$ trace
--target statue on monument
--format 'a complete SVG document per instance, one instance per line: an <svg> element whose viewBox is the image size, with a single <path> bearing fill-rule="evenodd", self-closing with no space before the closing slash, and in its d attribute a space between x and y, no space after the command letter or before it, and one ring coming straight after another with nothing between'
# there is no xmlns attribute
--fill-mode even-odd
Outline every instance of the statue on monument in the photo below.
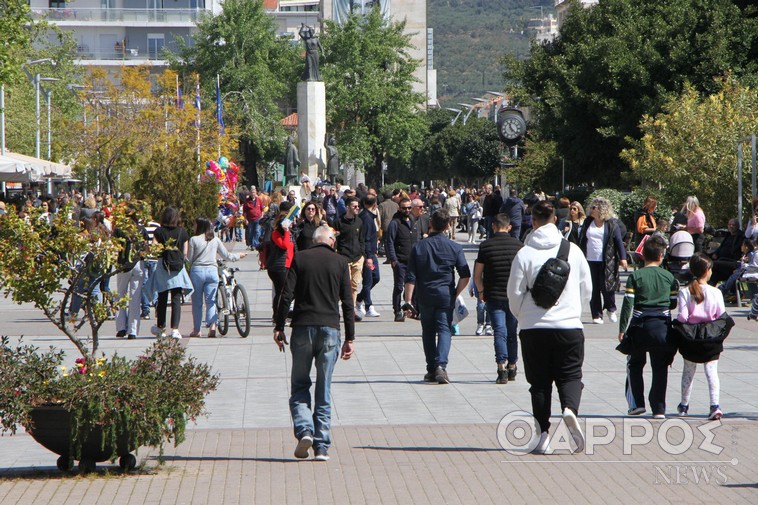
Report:
<svg viewBox="0 0 758 505"><path fill-rule="evenodd" d="M326 161L328 179L333 183L335 181L336 177L340 175L340 168L339 155L336 146L336 140L334 136L327 135L325 146L327 155L327 163Z"/></svg>
<svg viewBox="0 0 758 505"><path fill-rule="evenodd" d="M283 160L283 164L285 168L285 184L297 183L298 169L300 165L300 162L297 150L293 143L292 137L288 136L286 149Z"/></svg>
<svg viewBox="0 0 758 505"><path fill-rule="evenodd" d="M301 23L301 27L299 31L299 35L303 40L306 51L306 62L303 78L304 81L322 81L319 68L319 53L323 54L323 49L313 27L308 26L304 23Z"/></svg>

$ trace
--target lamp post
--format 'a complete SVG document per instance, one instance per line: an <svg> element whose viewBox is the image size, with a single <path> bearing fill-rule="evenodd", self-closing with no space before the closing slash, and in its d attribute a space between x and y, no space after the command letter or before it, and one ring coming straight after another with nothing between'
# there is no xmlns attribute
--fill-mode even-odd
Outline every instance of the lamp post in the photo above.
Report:
<svg viewBox="0 0 758 505"><path fill-rule="evenodd" d="M445 109L452 112L455 112L456 114L455 119L454 117L451 121L451 125L454 125L462 113L463 112L459 109L452 108L446 107Z"/></svg>
<svg viewBox="0 0 758 505"><path fill-rule="evenodd" d="M59 80L54 78L42 78L38 72L33 75L26 69L29 66L49 62L54 66L55 62L49 58L44 58L42 59L28 61L22 65L22 68L35 87L35 103L36 125L35 152L35 157L40 158L40 124L41 120L40 107L40 82L43 80L47 81L54 80Z"/></svg>

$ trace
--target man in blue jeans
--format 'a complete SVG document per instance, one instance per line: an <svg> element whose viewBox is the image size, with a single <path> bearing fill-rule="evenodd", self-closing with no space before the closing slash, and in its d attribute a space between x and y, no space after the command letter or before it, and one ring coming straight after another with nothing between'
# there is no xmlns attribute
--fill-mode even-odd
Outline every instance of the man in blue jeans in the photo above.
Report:
<svg viewBox="0 0 758 505"><path fill-rule="evenodd" d="M414 289L418 289L421 294L418 299L427 372L424 376L424 381L445 384L450 382L446 369L451 342L451 332L452 316L456 299L466 288L471 276L461 245L447 238L444 233L449 226L450 221L447 209L438 209L431 217L429 237L415 244L410 254L404 294L405 303L404 308L408 308L412 300ZM456 286L455 279L456 270L459 278Z"/></svg>
<svg viewBox="0 0 758 505"><path fill-rule="evenodd" d="M517 320L510 310L507 293L507 288L512 261L523 245L520 241L510 235L511 226L508 214L500 213L493 217L491 237L481 243L474 268L474 281L477 287L478 299L485 302L493 330L495 354L497 366L497 384L506 384L516 378L518 354Z"/></svg>
<svg viewBox="0 0 758 505"><path fill-rule="evenodd" d="M290 408L294 426L294 433L298 441L294 454L296 458L303 459L308 458L310 447L314 448L314 460L328 461L328 451L331 445L330 427L331 417L331 378L338 356L345 360L351 359L354 348L354 306L347 258L333 251L335 237L333 229L319 226L313 234L313 246L296 254L291 265L275 314L274 340L282 352L287 343L284 328L291 301L295 300L291 324L292 328L291 348L292 360ZM311 408L311 384L310 371L315 360L316 370L315 405ZM338 302L341 302L343 319L345 326L345 341L340 350L340 316Z"/></svg>

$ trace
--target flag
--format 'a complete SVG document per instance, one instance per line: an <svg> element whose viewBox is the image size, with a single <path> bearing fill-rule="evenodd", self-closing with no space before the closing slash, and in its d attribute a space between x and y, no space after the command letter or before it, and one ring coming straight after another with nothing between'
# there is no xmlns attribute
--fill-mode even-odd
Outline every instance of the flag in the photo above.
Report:
<svg viewBox="0 0 758 505"><path fill-rule="evenodd" d="M200 117L201 107L200 83L200 82L198 73L197 75L196 73L195 78L196 89L195 90L196 94L195 101L195 106L197 110L197 114L196 127L199 129L201 125L201 121Z"/></svg>
<svg viewBox="0 0 758 505"><path fill-rule="evenodd" d="M181 87L179 85L179 80L177 75L176 82L176 102L175 104L177 109L182 110L184 105L183 100Z"/></svg>
<svg viewBox="0 0 758 505"><path fill-rule="evenodd" d="M222 135L224 134L225 126L223 118L223 110L221 97L220 86L220 78L217 73L217 91L216 95L217 115L217 120L219 129L219 133Z"/></svg>

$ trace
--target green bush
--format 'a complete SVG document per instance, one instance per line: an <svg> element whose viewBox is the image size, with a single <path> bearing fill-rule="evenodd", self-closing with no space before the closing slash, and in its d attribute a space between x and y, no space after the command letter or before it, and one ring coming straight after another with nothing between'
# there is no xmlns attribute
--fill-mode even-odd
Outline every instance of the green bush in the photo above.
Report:
<svg viewBox="0 0 758 505"><path fill-rule="evenodd" d="M379 194L383 194L386 192L392 193L395 189L399 189L407 192L409 188L409 184L399 181L398 181L391 184L387 184L383 186L379 189Z"/></svg>

